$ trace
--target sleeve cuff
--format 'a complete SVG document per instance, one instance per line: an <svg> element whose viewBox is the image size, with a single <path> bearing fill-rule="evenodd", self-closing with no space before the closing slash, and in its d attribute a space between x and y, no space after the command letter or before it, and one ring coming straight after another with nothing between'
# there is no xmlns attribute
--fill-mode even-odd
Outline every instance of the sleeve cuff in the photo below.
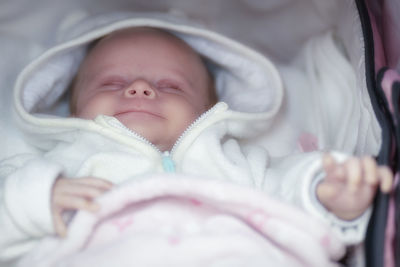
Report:
<svg viewBox="0 0 400 267"><path fill-rule="evenodd" d="M5 184L4 199L6 207L13 220L21 230L34 237L40 237L46 234L54 232L54 230L51 213L51 192L53 184L62 171L61 165L40 159L30 162L6 178Z"/></svg>
<svg viewBox="0 0 400 267"><path fill-rule="evenodd" d="M326 222L331 226L333 230L345 244L350 245L356 244L362 242L365 237L365 233L367 228L369 219L371 215L372 208L367 209L362 215L355 219L350 221L342 220L326 209L319 201L316 194L316 189L318 184L324 177L322 170L322 160L314 162L307 175L302 186L301 194L303 201L304 208L310 213ZM347 156L336 152L332 154L338 162L345 160Z"/></svg>

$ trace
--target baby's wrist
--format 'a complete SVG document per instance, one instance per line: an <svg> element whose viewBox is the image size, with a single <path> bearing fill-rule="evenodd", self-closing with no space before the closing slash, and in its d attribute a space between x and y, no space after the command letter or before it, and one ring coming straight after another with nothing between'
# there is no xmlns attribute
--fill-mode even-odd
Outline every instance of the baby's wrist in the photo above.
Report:
<svg viewBox="0 0 400 267"><path fill-rule="evenodd" d="M336 217L342 220L347 221L353 221L357 219L363 215L365 211L350 211L352 212L347 211L341 212L336 211L331 211Z"/></svg>

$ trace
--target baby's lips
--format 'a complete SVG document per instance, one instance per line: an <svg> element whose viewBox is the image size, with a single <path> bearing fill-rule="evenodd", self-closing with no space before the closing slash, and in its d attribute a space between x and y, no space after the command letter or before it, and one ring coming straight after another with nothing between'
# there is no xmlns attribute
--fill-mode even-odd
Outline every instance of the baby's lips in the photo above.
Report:
<svg viewBox="0 0 400 267"><path fill-rule="evenodd" d="M151 111L147 109L142 109L142 108L140 109L131 109L118 112L114 114L114 116L118 116L131 113L136 113L134 112L141 113L145 113L154 116L158 117L163 118L161 115L153 111Z"/></svg>

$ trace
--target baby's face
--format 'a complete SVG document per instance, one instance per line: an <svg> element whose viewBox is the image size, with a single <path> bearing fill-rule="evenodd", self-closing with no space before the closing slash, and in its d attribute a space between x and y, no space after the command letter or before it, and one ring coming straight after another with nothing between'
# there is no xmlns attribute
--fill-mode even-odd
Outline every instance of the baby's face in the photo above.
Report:
<svg viewBox="0 0 400 267"><path fill-rule="evenodd" d="M157 30L146 28L137 28L115 32L101 40L91 51L81 66L74 88L75 95L73 100L75 105L74 116L87 119L92 119L101 114L115 117L127 127L143 136L162 150L169 150L183 131L200 115L210 107L213 102L211 96L211 79L200 57L187 45L182 41L166 33Z"/></svg>

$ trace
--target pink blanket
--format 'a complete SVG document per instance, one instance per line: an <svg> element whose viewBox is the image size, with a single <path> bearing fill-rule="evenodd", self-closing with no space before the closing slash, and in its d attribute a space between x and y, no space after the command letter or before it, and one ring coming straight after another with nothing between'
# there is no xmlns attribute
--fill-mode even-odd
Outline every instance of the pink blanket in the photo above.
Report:
<svg viewBox="0 0 400 267"><path fill-rule="evenodd" d="M96 215L79 211L70 224L67 238L47 237L34 249L19 262L19 266L59 266L94 266L98 267L107 266L230 266L286 266L294 266L320 267L337 266L335 262L344 254L344 247L330 231L328 227L294 207L281 203L259 191L230 184L175 175L160 175L137 181L132 181L118 186L98 200L102 207Z"/></svg>

